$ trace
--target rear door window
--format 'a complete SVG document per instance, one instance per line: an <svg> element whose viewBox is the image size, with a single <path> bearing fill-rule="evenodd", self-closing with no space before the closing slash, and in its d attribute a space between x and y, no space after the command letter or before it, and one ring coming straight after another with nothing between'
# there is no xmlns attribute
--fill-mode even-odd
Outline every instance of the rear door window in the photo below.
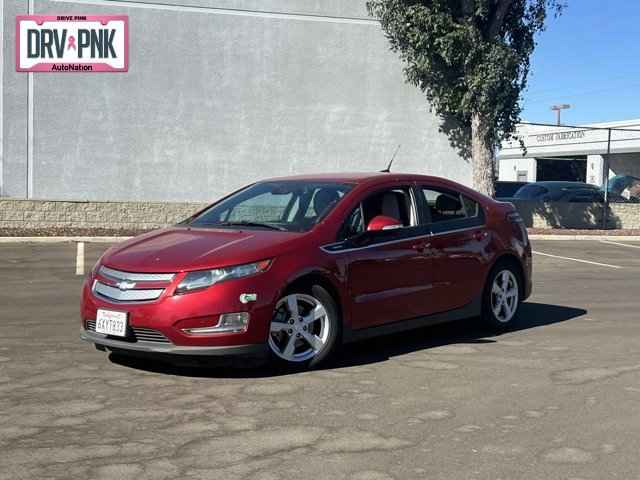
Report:
<svg viewBox="0 0 640 480"><path fill-rule="evenodd" d="M432 233L441 233L455 230L480 226L484 224L484 213L478 202L460 193L455 191L426 186L419 187L419 197L422 201L423 223L429 225Z"/></svg>

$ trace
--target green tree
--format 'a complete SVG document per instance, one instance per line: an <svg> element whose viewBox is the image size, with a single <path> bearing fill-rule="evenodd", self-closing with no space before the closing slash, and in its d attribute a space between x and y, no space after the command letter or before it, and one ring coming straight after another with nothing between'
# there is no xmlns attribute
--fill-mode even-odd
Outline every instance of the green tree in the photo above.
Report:
<svg viewBox="0 0 640 480"><path fill-rule="evenodd" d="M398 52L405 65L404 71L408 82L417 86L425 93L431 108L442 118L451 142L472 157L474 188L488 195L494 194L495 150L501 141L512 136L521 113L519 102L521 93L525 89L530 66L530 56L536 46L535 35L544 29L547 13L560 14L564 6L561 0L372 0L367 2L368 13L380 20L382 28L390 42L392 50Z"/></svg>

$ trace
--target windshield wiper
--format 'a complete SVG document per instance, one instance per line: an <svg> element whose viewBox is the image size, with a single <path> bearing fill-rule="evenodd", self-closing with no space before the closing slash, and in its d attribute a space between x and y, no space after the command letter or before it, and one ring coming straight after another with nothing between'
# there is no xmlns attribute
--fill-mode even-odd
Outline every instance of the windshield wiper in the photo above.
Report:
<svg viewBox="0 0 640 480"><path fill-rule="evenodd" d="M267 228L272 230L283 231L288 231L286 228L271 224L267 223L258 222L250 221L227 221L223 222L219 222L212 225L231 226L245 226L262 227Z"/></svg>

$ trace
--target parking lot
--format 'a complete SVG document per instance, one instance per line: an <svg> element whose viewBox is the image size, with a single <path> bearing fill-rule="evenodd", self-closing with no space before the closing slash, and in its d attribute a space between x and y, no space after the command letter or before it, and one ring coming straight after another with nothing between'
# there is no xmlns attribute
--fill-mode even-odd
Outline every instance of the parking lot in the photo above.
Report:
<svg viewBox="0 0 640 480"><path fill-rule="evenodd" d="M74 244L0 244L0 479L52 478L61 479L297 479L301 478L371 480L396 479L640 479L640 243L587 241L534 241L534 294L522 307L518 327L499 336L485 330L473 319L349 345L336 361L323 370L292 374L271 369L179 368L145 362L114 359L79 340L79 293L82 277L75 275L76 249ZM108 244L86 244L88 269Z"/></svg>

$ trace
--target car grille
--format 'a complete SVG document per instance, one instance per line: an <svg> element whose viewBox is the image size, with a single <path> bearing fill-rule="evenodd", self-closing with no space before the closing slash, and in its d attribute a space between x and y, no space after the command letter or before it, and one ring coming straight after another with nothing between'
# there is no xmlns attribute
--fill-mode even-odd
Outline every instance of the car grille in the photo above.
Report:
<svg viewBox="0 0 640 480"><path fill-rule="evenodd" d="M114 302L139 302L152 301L157 299L161 296L165 289L174 278L175 274L169 273L136 273L120 271L103 266L99 268L99 278L95 280L92 289L94 294L107 300Z"/></svg>
<svg viewBox="0 0 640 480"><path fill-rule="evenodd" d="M158 331L153 329L129 326L130 332L129 336L124 338L118 337L113 337L124 341L135 342L139 341L161 343L167 344L172 343L165 335ZM85 326L86 331L96 332L96 322L93 320L87 320Z"/></svg>
<svg viewBox="0 0 640 480"><path fill-rule="evenodd" d="M108 285L96 280L93 289L94 293L107 299L119 302L135 302L156 300L163 293L164 289L141 289L123 290Z"/></svg>

